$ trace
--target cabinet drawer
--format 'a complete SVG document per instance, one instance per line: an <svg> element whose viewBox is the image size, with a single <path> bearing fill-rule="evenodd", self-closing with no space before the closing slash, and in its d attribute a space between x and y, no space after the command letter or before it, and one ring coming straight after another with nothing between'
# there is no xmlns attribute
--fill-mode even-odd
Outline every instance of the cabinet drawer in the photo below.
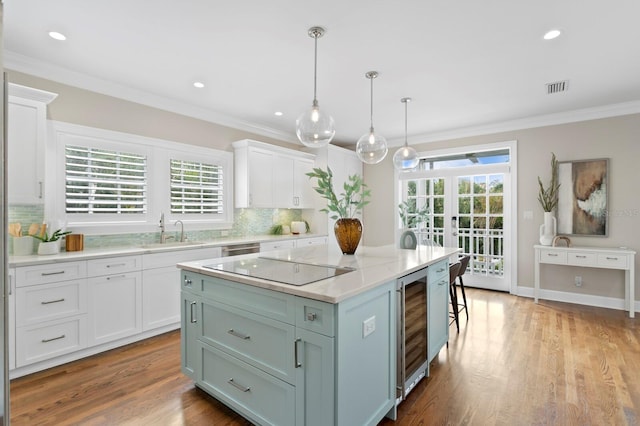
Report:
<svg viewBox="0 0 640 426"><path fill-rule="evenodd" d="M294 355L295 333L294 326L267 318L229 306L211 301L203 301L201 310L202 330L202 341L233 355L259 368L264 371L290 383L294 383Z"/></svg>
<svg viewBox="0 0 640 426"><path fill-rule="evenodd" d="M444 276L448 281L448 260L444 260L436 263L429 266L427 270L427 281L430 283L435 282L439 280Z"/></svg>
<svg viewBox="0 0 640 426"><path fill-rule="evenodd" d="M567 265L586 266L591 266L591 267L595 266L596 260L596 256L594 253L582 252L567 252Z"/></svg>
<svg viewBox="0 0 640 426"><path fill-rule="evenodd" d="M170 252L160 253L143 254L143 269L150 269L171 266L175 267L177 263L206 259L210 259L219 258L221 255L221 247L208 247L210 248L194 249L178 250Z"/></svg>
<svg viewBox="0 0 640 426"><path fill-rule="evenodd" d="M17 329L16 344L16 365L19 367L58 356L76 351L86 347L86 317L83 315L74 318L52 322L48 322L46 326L39 326L21 327Z"/></svg>
<svg viewBox="0 0 640 426"><path fill-rule="evenodd" d="M222 401L230 405L257 424L286 425L295 425L295 388L288 384L219 350L207 346L201 343L202 369L198 383Z"/></svg>
<svg viewBox="0 0 640 426"><path fill-rule="evenodd" d="M289 249L295 247L295 240L285 240L287 241L268 242L260 244L260 252L270 251L275 250Z"/></svg>
<svg viewBox="0 0 640 426"><path fill-rule="evenodd" d="M628 269L628 256L624 255L615 254L611 253L611 254L602 253L597 255L597 266L606 268L615 269Z"/></svg>
<svg viewBox="0 0 640 426"><path fill-rule="evenodd" d="M86 287L86 279L83 279L66 282L19 288L16 291L16 326L22 326L55 319L86 313L87 304Z"/></svg>
<svg viewBox="0 0 640 426"><path fill-rule="evenodd" d="M326 244L327 242L327 237L312 237L310 238L302 238L298 240L296 240L296 247L301 248L299 247L304 247L313 245L317 245Z"/></svg>
<svg viewBox="0 0 640 426"><path fill-rule="evenodd" d="M540 249L540 262L550 264L567 264L567 251L550 250Z"/></svg>
<svg viewBox="0 0 640 426"><path fill-rule="evenodd" d="M263 316L290 324L295 324L295 296L288 294L263 289L246 284L241 284L214 277L206 277L199 276L197 283L193 280L192 288L200 287L195 291L199 290L204 297L225 304L258 314Z"/></svg>
<svg viewBox="0 0 640 426"><path fill-rule="evenodd" d="M93 277L108 275L139 270L141 270L141 261L142 257L138 255L134 256L126 256L89 260L88 263L88 276Z"/></svg>
<svg viewBox="0 0 640 426"><path fill-rule="evenodd" d="M70 280L86 277L87 266L84 260L79 262L68 262L56 263L16 268L16 286L19 287Z"/></svg>
<svg viewBox="0 0 640 426"><path fill-rule="evenodd" d="M296 297L296 318L295 322L296 326L331 337L335 335L335 305L333 304L300 297Z"/></svg>

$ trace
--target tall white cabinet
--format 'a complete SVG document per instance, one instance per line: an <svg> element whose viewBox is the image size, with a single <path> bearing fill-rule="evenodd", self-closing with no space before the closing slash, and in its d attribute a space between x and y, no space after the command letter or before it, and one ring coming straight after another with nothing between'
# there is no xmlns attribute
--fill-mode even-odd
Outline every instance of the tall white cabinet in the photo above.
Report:
<svg viewBox="0 0 640 426"><path fill-rule="evenodd" d="M344 183L347 182L349 176L356 174L362 176L363 174L363 168L362 163L355 152L344 148L329 144L328 146L315 150L309 150L316 154L316 159L315 166L323 169L330 168L333 174L333 183L335 192L340 193ZM314 212L312 232L321 234L326 232L328 236L328 242L329 246L337 246L337 242L335 238L334 229L335 220L329 218L327 214L317 211L320 209L326 207L326 200L315 194L315 208ZM313 186L316 186L316 182L312 181Z"/></svg>
<svg viewBox="0 0 640 426"><path fill-rule="evenodd" d="M10 83L8 86L7 123L8 155L8 200L10 204L42 204L45 189L44 174L44 158L46 134L46 109L48 104L56 98L57 94Z"/></svg>

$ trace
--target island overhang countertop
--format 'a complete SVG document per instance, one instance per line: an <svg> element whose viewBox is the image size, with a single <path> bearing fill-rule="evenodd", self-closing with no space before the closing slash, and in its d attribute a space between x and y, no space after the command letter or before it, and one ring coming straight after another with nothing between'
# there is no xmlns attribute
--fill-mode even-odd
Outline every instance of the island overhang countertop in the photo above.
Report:
<svg viewBox="0 0 640 426"><path fill-rule="evenodd" d="M227 280L331 303L338 303L375 287L416 271L456 254L461 249L450 247L419 246L414 250L399 249L394 246L384 246L376 247L360 246L354 255L343 255L338 248L328 245L318 245L303 248L275 251L232 257L186 262L177 264L180 269ZM296 263L318 265L325 265L342 268L351 268L353 271L334 277L299 286L213 269L210 265L226 262L248 261L260 257L281 260Z"/></svg>

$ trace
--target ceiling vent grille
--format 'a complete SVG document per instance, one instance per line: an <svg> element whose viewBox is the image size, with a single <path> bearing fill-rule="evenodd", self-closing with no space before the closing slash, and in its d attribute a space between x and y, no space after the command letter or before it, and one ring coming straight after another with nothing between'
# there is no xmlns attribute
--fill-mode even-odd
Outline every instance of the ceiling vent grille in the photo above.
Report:
<svg viewBox="0 0 640 426"><path fill-rule="evenodd" d="M568 85L569 81L567 80L563 80L565 81L560 81L546 84L547 90L547 94L552 94L557 93L564 92L568 90Z"/></svg>

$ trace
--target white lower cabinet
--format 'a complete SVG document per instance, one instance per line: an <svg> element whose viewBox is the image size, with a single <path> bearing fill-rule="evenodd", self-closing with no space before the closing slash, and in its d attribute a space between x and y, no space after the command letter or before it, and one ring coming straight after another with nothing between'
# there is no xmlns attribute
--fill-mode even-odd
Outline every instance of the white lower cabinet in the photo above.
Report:
<svg viewBox="0 0 640 426"><path fill-rule="evenodd" d="M298 248L310 246L314 245L327 244L327 236L321 236L319 237L297 237L297 239L271 241L267 242L260 243L260 252L264 252L274 250L280 250L294 248Z"/></svg>
<svg viewBox="0 0 640 426"><path fill-rule="evenodd" d="M175 284L181 272L175 266L177 262L220 257L220 247L138 255L105 257L81 261L59 262L10 268L9 303L9 367L13 378L64 363L180 327L180 286Z"/></svg>
<svg viewBox="0 0 640 426"><path fill-rule="evenodd" d="M376 425L395 404L395 349L391 343L395 341L395 285L389 283L350 300L342 306L259 288L199 274L183 271L181 275L182 297L182 371L194 380L198 386L254 423L261 425ZM362 337L362 320L376 316L377 332ZM339 383L336 379L340 371L343 376ZM342 398L344 403L336 404Z"/></svg>
<svg viewBox="0 0 640 426"><path fill-rule="evenodd" d="M101 277L90 278L88 285L89 307L89 345L96 345L109 342L140 333L142 329L142 279L139 271Z"/></svg>
<svg viewBox="0 0 640 426"><path fill-rule="evenodd" d="M86 322L87 305L86 300L86 261L57 263L15 268L15 321L10 317L9 327L15 327L15 369L80 350L87 347Z"/></svg>

